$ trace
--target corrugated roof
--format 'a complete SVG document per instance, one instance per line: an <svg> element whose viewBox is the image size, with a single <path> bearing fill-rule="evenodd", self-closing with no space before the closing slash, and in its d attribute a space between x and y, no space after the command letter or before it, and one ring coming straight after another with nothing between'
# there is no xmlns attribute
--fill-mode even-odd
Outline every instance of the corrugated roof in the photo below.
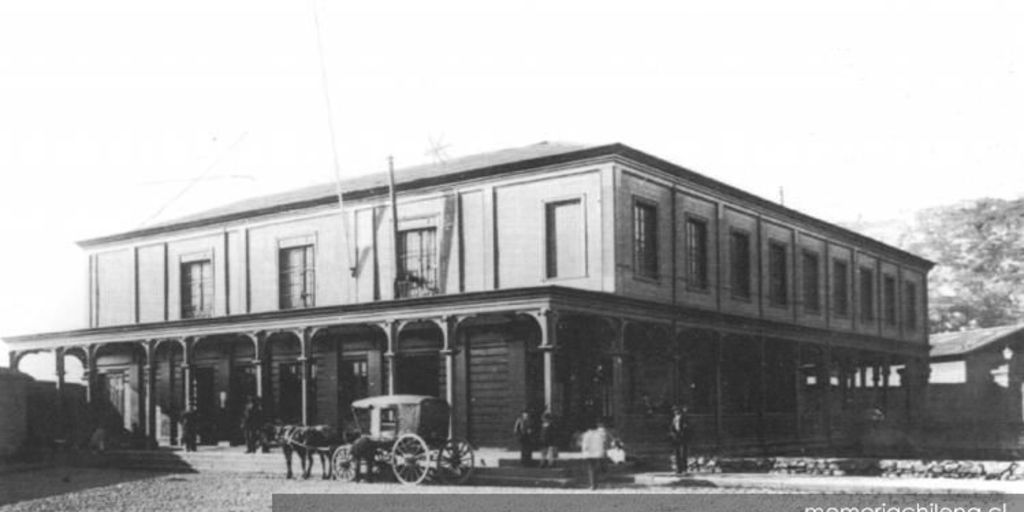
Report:
<svg viewBox="0 0 1024 512"><path fill-rule="evenodd" d="M555 155L585 149L591 146L559 142L544 141L533 145L505 149L455 158L443 163L433 163L395 169L396 185L417 181L423 179L459 173L471 170ZM334 197L337 192L337 184L330 182L263 196L242 200L222 206L147 226L147 228L156 228L216 217L263 209L285 204L300 203L327 197ZM346 193L388 186L387 172L380 172L342 181L341 187Z"/></svg>
<svg viewBox="0 0 1024 512"><path fill-rule="evenodd" d="M1007 339L1024 332L1024 324L1018 324L958 332L934 334L930 336L930 358L961 355L1001 342L1016 341Z"/></svg>

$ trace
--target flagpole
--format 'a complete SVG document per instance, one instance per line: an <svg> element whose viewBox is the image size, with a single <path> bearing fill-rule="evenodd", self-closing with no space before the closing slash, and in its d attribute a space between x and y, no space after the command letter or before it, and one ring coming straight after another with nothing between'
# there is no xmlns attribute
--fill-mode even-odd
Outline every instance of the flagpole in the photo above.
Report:
<svg viewBox="0 0 1024 512"><path fill-rule="evenodd" d="M316 37L321 76L322 90L326 107L326 114L329 132L333 164L333 173L340 217L343 245L344 262L348 268L351 276L356 277L357 268L350 259L350 249L347 222L345 215L339 158L330 92L323 47L320 23L316 4L316 0L311 0L311 4Z"/></svg>
<svg viewBox="0 0 1024 512"><path fill-rule="evenodd" d="M394 173L394 159L389 154L388 161L389 192L392 223L392 241L394 258L393 259L393 299L399 299L399 277L400 260L399 247L398 214L396 196L396 189Z"/></svg>

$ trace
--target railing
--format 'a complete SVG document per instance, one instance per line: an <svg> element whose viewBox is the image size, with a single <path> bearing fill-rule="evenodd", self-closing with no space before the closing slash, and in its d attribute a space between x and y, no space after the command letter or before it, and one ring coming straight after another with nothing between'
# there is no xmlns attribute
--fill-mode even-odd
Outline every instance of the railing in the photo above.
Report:
<svg viewBox="0 0 1024 512"><path fill-rule="evenodd" d="M440 290L432 283L415 280L400 280L396 282L396 290L398 298L407 298L426 297L440 295Z"/></svg>

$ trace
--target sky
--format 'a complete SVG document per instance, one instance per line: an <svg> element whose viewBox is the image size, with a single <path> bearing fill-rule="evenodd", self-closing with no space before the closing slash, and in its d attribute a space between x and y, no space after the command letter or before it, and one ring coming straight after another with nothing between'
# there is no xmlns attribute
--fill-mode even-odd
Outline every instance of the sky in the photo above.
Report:
<svg viewBox="0 0 1024 512"><path fill-rule="evenodd" d="M775 201L783 189L786 205L832 222L894 218L921 208L980 197L1018 197L1024 187L1024 5L1010 0L822 2L818 0L741 1L480 1L174 0L0 0L0 240L0 336L85 327L87 264L75 240L132 229L241 198L333 180L333 146L343 178L384 170L390 154L400 166L430 161L433 147L452 157L548 140L598 144L621 142ZM44 374L53 364L37 360L29 372ZM320 25L323 66L319 58L316 19ZM7 364L7 348L0 343L0 365Z"/></svg>

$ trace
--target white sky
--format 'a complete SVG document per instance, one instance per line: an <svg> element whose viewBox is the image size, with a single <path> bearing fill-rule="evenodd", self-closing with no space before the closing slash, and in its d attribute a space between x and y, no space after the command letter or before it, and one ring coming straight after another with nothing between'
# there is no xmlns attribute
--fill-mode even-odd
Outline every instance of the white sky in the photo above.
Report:
<svg viewBox="0 0 1024 512"><path fill-rule="evenodd" d="M771 199L783 185L788 205L830 221L891 218L912 209L982 196L1015 197L1024 191L1024 6L1011 0L822 2L818 1L514 1L498 3L464 0L346 2L318 1L343 176L382 170L388 153L401 165L425 161L431 139L443 141L450 157L548 140L594 143L622 142ZM208 177L163 211L159 220L246 196L332 180L330 143L310 0L66 1L0 0L0 241L0 335L84 327L86 319L86 262L72 241L138 227L212 164ZM7 350L0 342L0 364L6 364Z"/></svg>

